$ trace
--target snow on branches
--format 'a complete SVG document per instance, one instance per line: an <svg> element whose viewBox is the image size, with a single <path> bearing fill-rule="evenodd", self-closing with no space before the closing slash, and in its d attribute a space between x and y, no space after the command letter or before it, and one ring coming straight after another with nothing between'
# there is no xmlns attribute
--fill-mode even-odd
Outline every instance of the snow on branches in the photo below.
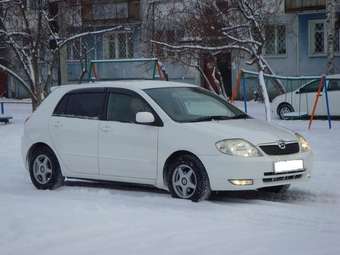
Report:
<svg viewBox="0 0 340 255"><path fill-rule="evenodd" d="M9 58L8 64L0 64L0 69L4 70L17 79L22 86L27 90L32 99L33 110L41 103L47 93L47 89L52 81L53 71L56 67L58 61L59 53L64 46L81 37L92 36L119 30L130 30L121 26L115 26L100 30L84 32L77 34L64 34L60 37L60 23L64 20L63 13L59 11L57 15L51 14L49 10L48 1L36 1L33 8L29 8L23 0L0 0L0 43L6 46L10 49L15 58Z"/></svg>
<svg viewBox="0 0 340 255"><path fill-rule="evenodd" d="M265 42L265 35L264 28L269 16L275 14L280 7L281 1L247 0L196 0L194 1L184 1L180 6L177 2L172 4L168 3L166 8L155 8L155 3L152 3L153 22L152 29L157 32L163 29L168 30L169 28L183 31L183 36L178 38L174 37L170 39L162 36L154 37L151 43L156 47L161 47L164 51L174 52L182 54L189 54L199 56L203 54L215 55L222 52L228 52L237 51L245 53L248 58L248 64L257 66L259 73L259 83L263 93L266 105L267 118L270 122L270 108L269 99L263 75L264 72L274 73L263 56L263 50Z"/></svg>

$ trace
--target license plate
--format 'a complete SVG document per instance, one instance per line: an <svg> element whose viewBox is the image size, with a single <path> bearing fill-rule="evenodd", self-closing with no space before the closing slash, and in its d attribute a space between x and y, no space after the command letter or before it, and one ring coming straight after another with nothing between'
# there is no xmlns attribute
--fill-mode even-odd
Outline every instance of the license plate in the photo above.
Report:
<svg viewBox="0 0 340 255"><path fill-rule="evenodd" d="M301 170L304 168L303 164L303 160L290 160L288 161L279 161L274 163L274 172L277 173L289 172L292 171Z"/></svg>

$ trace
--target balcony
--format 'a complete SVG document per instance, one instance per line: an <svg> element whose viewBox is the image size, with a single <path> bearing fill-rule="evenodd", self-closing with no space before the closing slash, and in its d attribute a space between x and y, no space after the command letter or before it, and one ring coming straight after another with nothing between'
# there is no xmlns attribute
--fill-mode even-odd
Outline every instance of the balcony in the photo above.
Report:
<svg viewBox="0 0 340 255"><path fill-rule="evenodd" d="M140 17L140 0L113 0L109 1L101 0L103 1L87 0L82 0L82 18L83 22L88 23L94 23L117 22L130 22L139 21Z"/></svg>
<svg viewBox="0 0 340 255"><path fill-rule="evenodd" d="M290 12L297 12L311 10L321 10L325 9L326 4L326 0L285 0L285 11L289 13Z"/></svg>

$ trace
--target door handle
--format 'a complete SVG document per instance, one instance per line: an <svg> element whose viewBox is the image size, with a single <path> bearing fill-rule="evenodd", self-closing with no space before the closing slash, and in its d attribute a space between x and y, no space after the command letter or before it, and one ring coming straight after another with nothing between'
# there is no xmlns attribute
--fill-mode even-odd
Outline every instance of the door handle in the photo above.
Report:
<svg viewBox="0 0 340 255"><path fill-rule="evenodd" d="M53 122L52 126L56 128L58 128L62 127L62 123L60 121L57 121Z"/></svg>
<svg viewBox="0 0 340 255"><path fill-rule="evenodd" d="M111 126L107 125L103 125L105 126L101 126L100 128L102 132L109 132L111 130Z"/></svg>

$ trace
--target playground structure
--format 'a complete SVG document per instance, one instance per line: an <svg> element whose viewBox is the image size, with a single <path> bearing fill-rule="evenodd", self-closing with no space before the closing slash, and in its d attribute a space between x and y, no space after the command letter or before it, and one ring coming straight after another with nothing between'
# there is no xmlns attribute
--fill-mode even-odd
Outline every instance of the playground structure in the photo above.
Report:
<svg viewBox="0 0 340 255"><path fill-rule="evenodd" d="M88 75L88 81L105 80L111 80L152 79L164 79L165 76L163 72L157 59L155 58L141 58L139 59L115 59L95 60L91 60L87 71ZM156 74L158 70L158 75Z"/></svg>
<svg viewBox="0 0 340 255"><path fill-rule="evenodd" d="M330 130L332 127L330 105L328 93L329 83L329 79L333 80L336 78L329 76L322 75L320 76L311 76L289 77L282 76L276 75L265 74L266 87L268 88L269 94L272 94L271 98L273 98L278 95L279 95L275 89L275 84L280 83L280 85L283 85L285 91L284 95L287 102L292 102L293 97L291 92L310 82L318 82L317 90L314 95L313 102L311 109L307 113L309 119L308 128L311 129L312 123L315 117L315 113L318 105L321 92L324 92L327 114L328 126ZM244 70L240 70L240 71L237 77L236 84L233 88L231 102L238 98L242 98L244 105L244 111L248 113L248 109L247 102L250 89L256 89L258 81L258 73L256 72ZM299 107L300 109L301 103L301 95L299 98ZM299 118L301 118L301 112L298 108ZM241 90L242 96L239 95Z"/></svg>

